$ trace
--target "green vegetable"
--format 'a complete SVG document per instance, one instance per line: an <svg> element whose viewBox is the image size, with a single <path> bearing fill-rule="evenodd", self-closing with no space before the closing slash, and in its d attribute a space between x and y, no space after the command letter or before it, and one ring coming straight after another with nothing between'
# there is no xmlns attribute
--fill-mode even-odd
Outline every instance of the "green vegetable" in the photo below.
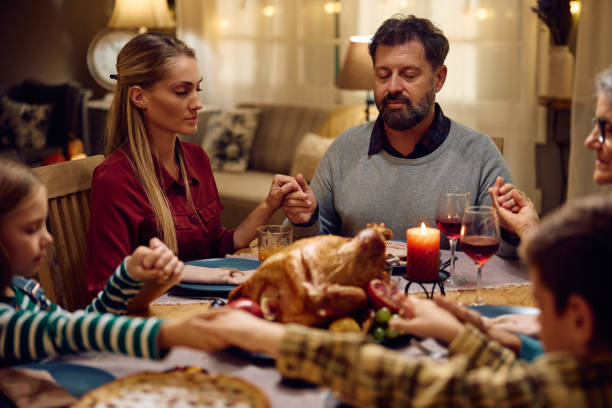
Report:
<svg viewBox="0 0 612 408"><path fill-rule="evenodd" d="M381 307L383 308L378 309L375 316L375 321L380 324L382 324L387 323L391 316L391 312L389 308L385 307Z"/></svg>
<svg viewBox="0 0 612 408"><path fill-rule="evenodd" d="M373 335L376 340L381 340L385 338L385 329L381 327L378 327L374 330Z"/></svg>
<svg viewBox="0 0 612 408"><path fill-rule="evenodd" d="M390 339L392 339L398 337L400 333L395 329L391 327L387 327L386 331L385 332L385 336Z"/></svg>

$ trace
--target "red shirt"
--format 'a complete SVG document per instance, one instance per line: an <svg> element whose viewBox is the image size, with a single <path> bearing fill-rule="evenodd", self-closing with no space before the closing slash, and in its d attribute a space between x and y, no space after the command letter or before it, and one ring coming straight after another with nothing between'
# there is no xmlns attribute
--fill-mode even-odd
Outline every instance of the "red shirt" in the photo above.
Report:
<svg viewBox="0 0 612 408"><path fill-rule="evenodd" d="M144 189L124 151L117 151L96 168L93 174L90 203L90 220L88 238L86 276L87 288L92 299L105 285L107 280L125 256L129 255L140 245L148 246L149 239L158 236L155 221L155 216ZM234 251L233 238L234 231L229 231L220 225L220 214L222 207L208 157L202 148L193 144L180 142L184 154L185 164L193 201L202 222L200 223L187 203L185 187L182 178L177 181L163 168L160 183L164 189L171 207L174 219L178 245L178 257L184 261L221 256Z"/></svg>

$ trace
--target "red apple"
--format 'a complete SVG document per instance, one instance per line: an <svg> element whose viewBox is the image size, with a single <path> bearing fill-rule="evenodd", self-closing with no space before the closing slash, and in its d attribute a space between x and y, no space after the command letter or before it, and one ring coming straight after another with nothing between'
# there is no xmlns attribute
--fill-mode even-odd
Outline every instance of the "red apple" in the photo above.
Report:
<svg viewBox="0 0 612 408"><path fill-rule="evenodd" d="M248 312L258 317L263 318L264 316L262 310L258 304L250 299L244 298L233 300L226 305L232 308L243 310Z"/></svg>
<svg viewBox="0 0 612 408"><path fill-rule="evenodd" d="M370 303L377 309L383 307L387 307L393 313L398 313L401 306L402 302L406 297L392 282L379 279L372 279L369 283L367 292Z"/></svg>

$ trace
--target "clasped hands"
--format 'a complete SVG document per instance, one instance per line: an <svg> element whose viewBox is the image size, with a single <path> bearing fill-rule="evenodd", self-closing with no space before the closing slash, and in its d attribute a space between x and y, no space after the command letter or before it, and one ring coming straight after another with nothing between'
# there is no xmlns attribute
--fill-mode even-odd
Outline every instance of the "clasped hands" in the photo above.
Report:
<svg viewBox="0 0 612 408"><path fill-rule="evenodd" d="M157 238L152 238L149 243L149 246L139 246L134 251L126 260L126 268L132 279L152 284L167 286L173 286L180 282L181 277L184 265L177 257L162 241Z"/></svg>
<svg viewBox="0 0 612 408"><path fill-rule="evenodd" d="M304 178L302 174L299 173L294 177L279 174L275 175L267 199L268 206L274 210L282 207L287 217L295 225L307 223L310 221L317 207L317 202L314 193Z"/></svg>

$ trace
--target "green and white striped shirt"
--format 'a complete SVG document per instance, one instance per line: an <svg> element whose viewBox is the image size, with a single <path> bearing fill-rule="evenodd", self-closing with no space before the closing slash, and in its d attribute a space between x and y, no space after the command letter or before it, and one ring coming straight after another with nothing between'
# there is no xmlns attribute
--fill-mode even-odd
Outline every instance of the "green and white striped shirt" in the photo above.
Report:
<svg viewBox="0 0 612 408"><path fill-rule="evenodd" d="M15 285L11 285L16 294L12 298L0 297L0 358L3 364L31 360L36 360L61 354L88 351L109 351L128 355L156 359L161 357L158 347L158 335L162 320L154 318L134 318L117 315L125 314L128 303L139 291L144 282L133 280L127 272L124 260L109 279L104 290L100 292L89 306L83 311L68 312L45 298L38 300Z"/></svg>

